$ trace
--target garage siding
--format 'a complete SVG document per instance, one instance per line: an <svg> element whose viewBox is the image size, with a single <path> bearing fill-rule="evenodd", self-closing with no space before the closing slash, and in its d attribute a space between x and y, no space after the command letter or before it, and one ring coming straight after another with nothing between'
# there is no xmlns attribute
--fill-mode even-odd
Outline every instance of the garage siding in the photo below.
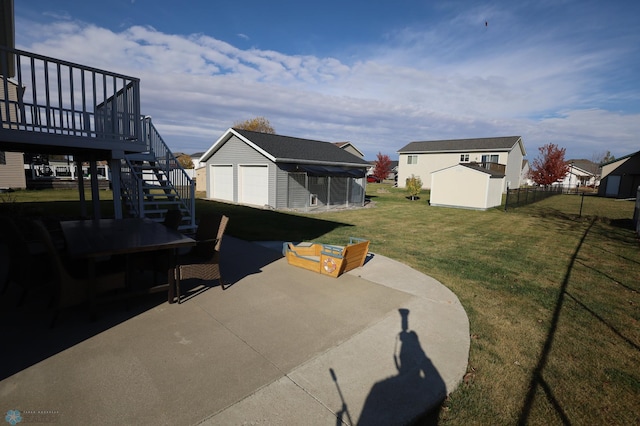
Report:
<svg viewBox="0 0 640 426"><path fill-rule="evenodd" d="M269 165L269 171L268 175L269 183L269 205L273 205L276 195L276 190L275 186L276 176L274 163L257 151L235 136L233 136L216 152L215 156L212 156L207 163L209 167L212 165L233 165L233 200L229 201L240 202L240 190L239 186L240 182L239 170L239 166L243 165ZM207 193L209 198L214 191L209 181L207 188Z"/></svg>

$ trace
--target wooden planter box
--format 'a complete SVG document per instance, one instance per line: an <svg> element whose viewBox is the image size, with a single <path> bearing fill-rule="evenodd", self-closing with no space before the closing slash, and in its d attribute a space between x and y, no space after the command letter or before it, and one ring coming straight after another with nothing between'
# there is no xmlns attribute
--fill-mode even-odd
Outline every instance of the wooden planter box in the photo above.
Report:
<svg viewBox="0 0 640 426"><path fill-rule="evenodd" d="M283 254L287 259L288 263L292 265L337 278L338 276L355 268L363 266L368 253L369 241L359 238L351 237L348 245L344 247L319 243L303 242L296 245L290 242L283 243Z"/></svg>

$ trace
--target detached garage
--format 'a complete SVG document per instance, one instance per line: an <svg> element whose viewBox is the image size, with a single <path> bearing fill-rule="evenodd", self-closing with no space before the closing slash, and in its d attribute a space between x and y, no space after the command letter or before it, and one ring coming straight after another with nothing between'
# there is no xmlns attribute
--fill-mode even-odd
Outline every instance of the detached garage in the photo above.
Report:
<svg viewBox="0 0 640 426"><path fill-rule="evenodd" d="M206 198L247 205L283 209L313 210L364 205L366 178L366 170L370 165L361 158L332 143L230 128L200 157L200 162L206 164Z"/></svg>
<svg viewBox="0 0 640 426"><path fill-rule="evenodd" d="M430 205L438 206L485 210L502 204L502 190L504 183L505 175L486 169L479 165L463 163L436 171L431 173L431 188Z"/></svg>

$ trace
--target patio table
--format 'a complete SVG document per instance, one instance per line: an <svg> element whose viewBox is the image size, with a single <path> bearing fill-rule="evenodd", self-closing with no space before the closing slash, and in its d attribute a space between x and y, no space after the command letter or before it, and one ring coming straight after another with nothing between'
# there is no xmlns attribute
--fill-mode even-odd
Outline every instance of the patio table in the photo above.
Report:
<svg viewBox="0 0 640 426"><path fill-rule="evenodd" d="M69 255L74 258L87 260L90 283L95 277L95 262L102 257L118 255L128 255L137 253L169 250L174 254L167 266L168 284L154 287L154 291L168 289L168 303L174 303L175 295L175 256L177 249L196 245L196 241L175 230L147 219L131 218L125 219L108 219L61 221L60 225L66 242ZM95 304L95 288L90 288L90 300L93 316L93 308Z"/></svg>

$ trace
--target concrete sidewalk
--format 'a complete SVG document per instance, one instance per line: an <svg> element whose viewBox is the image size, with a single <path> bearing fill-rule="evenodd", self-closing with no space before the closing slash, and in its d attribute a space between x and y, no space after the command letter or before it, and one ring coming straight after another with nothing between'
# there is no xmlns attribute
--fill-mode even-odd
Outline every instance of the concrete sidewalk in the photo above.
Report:
<svg viewBox="0 0 640 426"><path fill-rule="evenodd" d="M435 280L386 257L373 254L365 266L335 279L288 265L279 251L225 236L222 263L224 278L234 284L227 289L195 287L182 305L168 305L161 295L136 301L129 311L109 306L96 322L87 322L84 311L66 313L54 330L47 330L47 314L36 299L29 301L27 307L3 310L0 332L7 356L0 367L0 413L20 409L25 421L39 414L64 424L158 424L183 425L276 424L335 425L340 418L346 424L401 424L409 422L436 405L458 385L466 370L469 348L469 321L456 296ZM10 291L3 299L3 308L11 298Z"/></svg>

